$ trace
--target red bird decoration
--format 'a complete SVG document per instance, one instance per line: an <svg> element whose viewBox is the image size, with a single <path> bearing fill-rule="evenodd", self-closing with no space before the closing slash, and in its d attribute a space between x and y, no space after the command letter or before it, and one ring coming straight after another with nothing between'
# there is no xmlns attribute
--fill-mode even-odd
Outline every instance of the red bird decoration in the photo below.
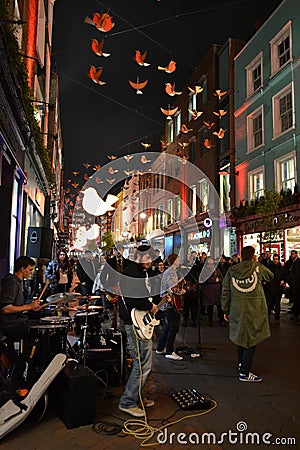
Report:
<svg viewBox="0 0 300 450"><path fill-rule="evenodd" d="M197 111L196 109L190 110L192 109L188 109L189 113L191 114L191 118L194 120L197 120L203 113L203 111Z"/></svg>
<svg viewBox="0 0 300 450"><path fill-rule="evenodd" d="M160 110L161 110L163 114L167 116L167 119L171 119L171 116L175 114L177 112L178 108L178 106L174 107L176 108L170 109L163 109L161 106Z"/></svg>
<svg viewBox="0 0 300 450"><path fill-rule="evenodd" d="M219 117L220 118L227 114L227 111L223 110L218 110L220 111L213 111L213 114Z"/></svg>
<svg viewBox="0 0 300 450"><path fill-rule="evenodd" d="M221 100L223 96L227 94L227 91L223 91L223 92L220 90L216 90L214 94L213 95L217 97L218 97L219 100Z"/></svg>
<svg viewBox="0 0 300 450"><path fill-rule="evenodd" d="M105 85L107 83L105 82L100 80L100 76L101 76L103 71L103 67L101 67L97 70L98 69L94 66L91 66L89 71L88 76L94 83L101 85Z"/></svg>
<svg viewBox="0 0 300 450"><path fill-rule="evenodd" d="M213 122L207 122L203 121L203 124L208 128L206 129L210 129L216 124Z"/></svg>
<svg viewBox="0 0 300 450"><path fill-rule="evenodd" d="M182 124L181 128L181 132L185 134L191 131L193 131L193 129L188 129L188 127L184 124Z"/></svg>
<svg viewBox="0 0 300 450"><path fill-rule="evenodd" d="M227 130L222 128L221 127L217 133L216 131L212 133L212 134L216 135L219 139L223 139L225 135L225 133Z"/></svg>
<svg viewBox="0 0 300 450"><path fill-rule="evenodd" d="M173 96L182 94L182 92L176 92L175 89L175 83L171 84L172 83L166 83L165 87L165 91L169 96Z"/></svg>
<svg viewBox="0 0 300 450"><path fill-rule="evenodd" d="M148 80L146 80L143 82L139 82L139 77L137 77L137 81L136 83L131 81L132 80L128 80L132 88L136 90L136 94L143 94L142 89L148 84Z"/></svg>
<svg viewBox="0 0 300 450"><path fill-rule="evenodd" d="M97 39L92 39L92 43L91 47L95 54L99 56L108 57L110 56L110 53L107 53L103 52L104 39L102 39L99 43Z"/></svg>
<svg viewBox="0 0 300 450"><path fill-rule="evenodd" d="M102 14L98 12L95 12L93 16L93 20L88 17L87 16L84 20L85 23L95 26L99 31L105 32L109 32L116 25L112 22L112 18L109 14L105 13Z"/></svg>
<svg viewBox="0 0 300 450"><path fill-rule="evenodd" d="M213 146L210 140L209 139L205 139L204 142L204 146L208 149L212 148Z"/></svg>
<svg viewBox="0 0 300 450"><path fill-rule="evenodd" d="M188 87L188 88L194 95L202 92L203 90L204 89L200 86L197 86L197 84L194 88Z"/></svg>
<svg viewBox="0 0 300 450"><path fill-rule="evenodd" d="M76 176L81 172L77 171L74 171L71 173L75 176Z"/></svg>
<svg viewBox="0 0 300 450"><path fill-rule="evenodd" d="M145 59L147 55L147 51L145 51L142 55L141 52L138 50L136 50L134 60L141 66L142 66L146 67L150 65L150 63L145 62Z"/></svg>
<svg viewBox="0 0 300 450"><path fill-rule="evenodd" d="M167 147L167 143L165 141L161 140L160 139L161 145L162 150L165 150Z"/></svg>
<svg viewBox="0 0 300 450"><path fill-rule="evenodd" d="M158 70L165 71L167 73L173 73L176 69L176 62L173 60L172 59L166 67L158 66Z"/></svg>
<svg viewBox="0 0 300 450"><path fill-rule="evenodd" d="M85 173L83 177L86 182L89 178L89 175Z"/></svg>
<svg viewBox="0 0 300 450"><path fill-rule="evenodd" d="M112 161L118 158L116 157L118 156L112 155L107 155L108 159L110 159Z"/></svg>

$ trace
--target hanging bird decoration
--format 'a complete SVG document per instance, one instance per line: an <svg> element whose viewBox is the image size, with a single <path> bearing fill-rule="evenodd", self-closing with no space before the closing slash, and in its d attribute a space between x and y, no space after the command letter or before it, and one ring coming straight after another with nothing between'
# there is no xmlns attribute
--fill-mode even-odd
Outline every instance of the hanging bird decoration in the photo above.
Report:
<svg viewBox="0 0 300 450"><path fill-rule="evenodd" d="M94 26L100 31L105 32L109 32L115 25L116 24L112 22L112 18L109 14L105 13L102 14L96 11L93 15L93 20L88 17L86 17L83 22Z"/></svg>
<svg viewBox="0 0 300 450"><path fill-rule="evenodd" d="M89 176L86 172L83 177L86 182L89 178Z"/></svg>
<svg viewBox="0 0 300 450"><path fill-rule="evenodd" d="M133 157L134 156L129 154L124 156L123 156L126 161L129 162Z"/></svg>
<svg viewBox="0 0 300 450"><path fill-rule="evenodd" d="M208 149L212 148L213 146L211 142L207 137L205 140L204 138L204 146Z"/></svg>
<svg viewBox="0 0 300 450"><path fill-rule="evenodd" d="M218 111L213 111L213 114L219 117L220 118L227 114L227 111L226 111L222 109Z"/></svg>
<svg viewBox="0 0 300 450"><path fill-rule="evenodd" d="M141 158L141 163L145 164L151 162L151 160L147 160L146 156L144 155L142 155Z"/></svg>
<svg viewBox="0 0 300 450"><path fill-rule="evenodd" d="M72 183L72 186L76 189L79 185L79 183L74 183L76 182Z"/></svg>
<svg viewBox="0 0 300 450"><path fill-rule="evenodd" d="M178 142L179 146L183 147L184 148L188 146L189 144L189 142Z"/></svg>
<svg viewBox="0 0 300 450"><path fill-rule="evenodd" d="M214 94L213 95L217 97L218 97L219 101L221 101L222 97L227 94L227 91L223 91L223 92L220 90L216 90Z"/></svg>
<svg viewBox="0 0 300 450"><path fill-rule="evenodd" d="M216 131L212 133L212 134L216 135L219 139L223 139L225 135L225 133L227 130L222 128L221 127L217 133Z"/></svg>
<svg viewBox="0 0 300 450"><path fill-rule="evenodd" d="M167 144L164 140L160 140L161 145L161 149L163 150L167 149Z"/></svg>
<svg viewBox="0 0 300 450"><path fill-rule="evenodd" d="M99 56L108 57L110 56L110 53L107 53L103 52L104 39L102 39L99 43L97 39L92 39L92 43L91 47L94 53Z"/></svg>
<svg viewBox="0 0 300 450"><path fill-rule="evenodd" d="M75 176L76 176L81 172L77 171L74 171L71 173Z"/></svg>
<svg viewBox="0 0 300 450"><path fill-rule="evenodd" d="M191 114L191 118L194 120L197 120L203 113L203 111L197 111L196 109L190 110L192 109L188 109L189 113Z"/></svg>
<svg viewBox="0 0 300 450"><path fill-rule="evenodd" d="M133 174L133 171L131 170L123 170L126 175L129 176Z"/></svg>
<svg viewBox="0 0 300 450"><path fill-rule="evenodd" d="M94 171L97 171L101 169L101 165L100 164L96 164L93 168Z"/></svg>
<svg viewBox="0 0 300 450"><path fill-rule="evenodd" d="M87 169L92 165L88 163L83 163L83 166Z"/></svg>
<svg viewBox="0 0 300 450"><path fill-rule="evenodd" d="M172 115L173 115L177 112L178 108L178 106L174 107L176 108L170 109L163 109L161 106L160 109L164 115L166 115L168 120L170 120Z"/></svg>
<svg viewBox="0 0 300 450"><path fill-rule="evenodd" d="M115 179L116 178L112 179L106 179L107 182L111 185L114 183Z"/></svg>
<svg viewBox="0 0 300 450"><path fill-rule="evenodd" d="M176 62L173 60L172 59L166 67L158 66L158 70L165 71L167 73L173 73L176 69Z"/></svg>
<svg viewBox="0 0 300 450"><path fill-rule="evenodd" d="M182 156L182 164L185 164L183 165L187 164L188 160L188 156Z"/></svg>
<svg viewBox="0 0 300 450"><path fill-rule="evenodd" d="M165 86L165 92L170 96L180 95L183 93L181 92L176 92L175 89L175 83L171 84L172 83L166 83Z"/></svg>
<svg viewBox="0 0 300 450"><path fill-rule="evenodd" d="M185 124L182 124L181 129L181 133L184 133L185 134L191 131L193 131L193 129L189 129Z"/></svg>
<svg viewBox="0 0 300 450"><path fill-rule="evenodd" d="M210 129L216 124L213 122L207 122L203 121L203 124L207 127L205 128Z"/></svg>
<svg viewBox="0 0 300 450"><path fill-rule="evenodd" d="M104 182L99 178L101 177L96 177L95 180L97 184L101 184Z"/></svg>
<svg viewBox="0 0 300 450"><path fill-rule="evenodd" d="M141 144L145 149L150 148L152 144L151 143L147 143L141 142Z"/></svg>
<svg viewBox="0 0 300 450"><path fill-rule="evenodd" d="M116 155L107 155L108 159L110 159L112 161L118 158L117 157Z"/></svg>
<svg viewBox="0 0 300 450"><path fill-rule="evenodd" d="M137 79L136 83L130 80L128 80L132 88L136 90L136 94L143 94L142 89L148 84L148 80L146 80L143 82L139 82L139 78L137 75Z"/></svg>
<svg viewBox="0 0 300 450"><path fill-rule="evenodd" d="M100 80L100 76L101 76L103 71L103 67L98 68L98 70L95 66L91 66L89 71L88 76L93 82L99 85L104 85L107 83L105 82Z"/></svg>
<svg viewBox="0 0 300 450"><path fill-rule="evenodd" d="M145 59L147 55L147 51L145 51L142 55L141 52L138 50L136 50L134 60L141 66L146 67L150 65L150 63L145 62Z"/></svg>
<svg viewBox="0 0 300 450"><path fill-rule="evenodd" d="M197 96L197 94L202 92L203 91L203 87L199 86L196 85L194 88L188 87L188 88L190 91L191 92L195 95L196 94Z"/></svg>
<svg viewBox="0 0 300 450"><path fill-rule="evenodd" d="M108 170L109 174L113 174L117 172L119 171L117 169L113 169L113 167L109 167Z"/></svg>

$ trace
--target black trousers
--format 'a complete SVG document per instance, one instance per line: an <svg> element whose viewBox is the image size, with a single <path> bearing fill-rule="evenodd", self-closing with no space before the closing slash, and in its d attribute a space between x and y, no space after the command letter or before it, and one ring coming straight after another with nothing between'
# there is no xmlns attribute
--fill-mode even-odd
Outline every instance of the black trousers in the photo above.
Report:
<svg viewBox="0 0 300 450"><path fill-rule="evenodd" d="M239 346L237 347L238 357L239 373L248 376L250 371L256 348L256 346L246 348Z"/></svg>
<svg viewBox="0 0 300 450"><path fill-rule="evenodd" d="M157 350L162 352L166 347L166 354L171 354L174 350L174 344L177 332L179 331L180 317L176 310L173 308L167 308L164 312L164 317L166 320L162 333L158 341Z"/></svg>

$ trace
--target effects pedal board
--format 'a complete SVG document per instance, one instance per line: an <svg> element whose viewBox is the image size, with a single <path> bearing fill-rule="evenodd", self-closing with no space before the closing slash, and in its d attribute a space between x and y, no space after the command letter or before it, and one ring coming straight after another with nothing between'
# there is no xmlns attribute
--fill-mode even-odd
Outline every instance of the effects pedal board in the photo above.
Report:
<svg viewBox="0 0 300 450"><path fill-rule="evenodd" d="M183 390L175 392L171 394L171 398L177 402L181 409L186 410L198 410L202 409L203 410L211 408L211 402L204 397L197 389L193 388L188 388Z"/></svg>

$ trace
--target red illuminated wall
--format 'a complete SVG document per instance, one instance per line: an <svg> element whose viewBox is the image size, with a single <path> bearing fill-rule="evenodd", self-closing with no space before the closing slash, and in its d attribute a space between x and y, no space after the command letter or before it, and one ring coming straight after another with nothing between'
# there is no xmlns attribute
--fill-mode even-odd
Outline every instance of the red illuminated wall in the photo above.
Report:
<svg viewBox="0 0 300 450"><path fill-rule="evenodd" d="M26 55L35 58L35 53L37 34L38 7L38 0L30 0L28 7L28 17L27 21L28 23L27 44ZM34 70L35 60L30 58L26 58L26 64L28 72L28 82L30 89L33 89L34 83Z"/></svg>

